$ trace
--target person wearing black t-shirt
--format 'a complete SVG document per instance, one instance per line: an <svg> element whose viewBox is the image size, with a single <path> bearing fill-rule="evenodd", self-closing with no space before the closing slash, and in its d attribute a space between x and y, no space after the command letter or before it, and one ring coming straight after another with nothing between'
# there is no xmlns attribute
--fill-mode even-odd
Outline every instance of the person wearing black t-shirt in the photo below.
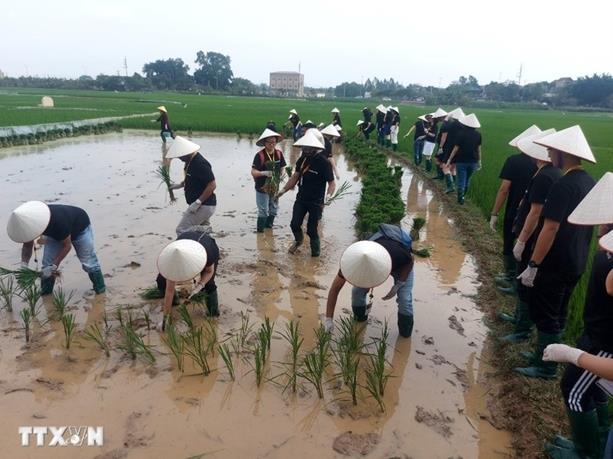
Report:
<svg viewBox="0 0 613 459"><path fill-rule="evenodd" d="M558 341L565 327L568 303L575 286L586 267L592 232L592 226L578 226L568 222L567 218L593 187L595 182L581 167L581 159L596 163L593 154L579 126L575 126L536 140L534 143L547 147L552 164L561 168L564 175L552 186L542 210L539 222L540 230L527 267L518 277L524 286L529 287L528 292L530 316L536 326L538 334L537 345L534 353L533 366L515 369L520 373L528 377L555 378L557 365L550 362L545 363L541 361L543 350L547 345Z"/></svg>
<svg viewBox="0 0 613 459"><path fill-rule="evenodd" d="M367 107L365 107L362 109L363 119L364 119L364 123L370 123L372 119L373 114L371 110Z"/></svg>
<svg viewBox="0 0 613 459"><path fill-rule="evenodd" d="M391 106L388 106L383 121L383 134L385 142L384 143L385 147L390 148L391 146L391 138L390 136L394 118L395 114Z"/></svg>
<svg viewBox="0 0 613 459"><path fill-rule="evenodd" d="M332 167L335 178L339 180L340 176L338 171L335 159L333 153L333 140L341 137L335 126L331 124L320 130L322 136L324 141L324 150L323 154L329 161Z"/></svg>
<svg viewBox="0 0 613 459"><path fill-rule="evenodd" d="M320 254L320 240L318 230L318 224L323 208L327 185L327 195L331 196L336 188L331 164L322 153L324 145L310 130L293 145L302 147L302 154L296 163L295 171L281 191L277 194L277 198L298 185L299 189L293 208L290 226L296 240L289 249L290 253L294 253L302 244L304 238L302 228L304 218L308 213L307 228L307 233L310 239L311 255L317 258Z"/></svg>
<svg viewBox="0 0 613 459"><path fill-rule="evenodd" d="M167 138L176 138L170 126L167 110L165 106L161 106L157 108L160 113L159 117L155 120L151 120L154 122L160 122L160 137L165 145Z"/></svg>
<svg viewBox="0 0 613 459"><path fill-rule="evenodd" d="M47 295L52 293L56 277L59 275L59 267L73 246L84 271L88 274L96 294L105 293L105 282L98 259L95 252L93 234L89 217L86 211L76 206L56 204L45 204L39 201L30 201L16 208L10 217L7 229L10 239L23 244L21 253L22 267L28 266L34 247L34 240L42 236L44 247L42 266L41 291L42 295Z"/></svg>
<svg viewBox="0 0 613 459"><path fill-rule="evenodd" d="M215 278L220 257L219 249L214 238L213 238L197 227L189 229L178 236L176 240L192 240L200 243L205 250L207 255L205 267L201 272L198 280L192 291L190 297L202 292L206 294L204 299L209 315L215 317L219 316L219 304L217 288ZM176 282L168 280L159 273L156 280L157 287L160 293L164 295L164 315L167 316L170 314L175 292Z"/></svg>
<svg viewBox="0 0 613 459"><path fill-rule="evenodd" d="M332 121L332 125L336 126L340 126L342 129L342 123L340 115L340 110L339 110L336 108L334 108L331 113L333 114Z"/></svg>
<svg viewBox="0 0 613 459"><path fill-rule="evenodd" d="M439 118L433 118L431 113L425 117L428 121L428 125L426 127L424 143L422 150L422 157L425 158L425 168L426 172L432 172L432 157L434 150L438 133L438 124Z"/></svg>
<svg viewBox="0 0 613 459"><path fill-rule="evenodd" d="M301 122L298 114L295 110L291 110L288 119L292 127L292 132L293 140L295 141L303 135L303 126Z"/></svg>
<svg viewBox="0 0 613 459"><path fill-rule="evenodd" d="M422 154L426 138L426 134L430 124L432 118L430 113L426 115L420 115L417 120L404 137L406 138L408 136L414 131L414 140L413 144L414 150L414 163L417 167L421 164L422 160Z"/></svg>
<svg viewBox="0 0 613 459"><path fill-rule="evenodd" d="M211 165L199 152L200 146L178 135L173 142L166 156L167 159L178 158L185 163L184 170L185 180L179 184L172 185L171 189L185 188L185 197L188 207L176 229L177 236L192 226L210 226L209 221L215 211L217 202L215 193L216 183Z"/></svg>
<svg viewBox="0 0 613 459"><path fill-rule="evenodd" d="M473 173L480 169L481 161L481 146L482 140L480 132L476 130L481 125L474 114L469 114L460 119L459 124L462 124L462 129L452 141L455 144L446 163L448 170L454 162L457 174L457 200L458 204L464 204L465 194L467 192L471 177ZM447 142L449 142L449 133Z"/></svg>
<svg viewBox="0 0 613 459"><path fill-rule="evenodd" d="M393 151L397 151L398 143L398 135L400 131L400 126L401 118L399 114L398 107L391 107L392 112L393 114L391 122L390 131L390 140Z"/></svg>
<svg viewBox="0 0 613 459"><path fill-rule="evenodd" d="M281 150L277 149L275 144L283 138L273 130L266 129L257 141L256 145L264 148L257 152L254 157L251 170L251 174L255 181L256 199L256 203L258 211L257 224L257 232L264 232L264 228L272 228L278 209L278 201L273 198L278 191L280 177L286 162Z"/></svg>
<svg viewBox="0 0 613 459"><path fill-rule="evenodd" d="M439 162L446 185L445 193L447 194L455 192L454 183L454 177L456 172L455 167L455 162L450 162L449 159L453 148L457 145L458 137L463 129L462 124L453 116L461 116L459 115L452 114L448 122L444 123L439 133L440 137L439 152L436 157Z"/></svg>
<svg viewBox="0 0 613 459"><path fill-rule="evenodd" d="M376 113L376 121L377 139L377 143L382 146L384 145L385 134L384 133L384 125L385 117L387 110L381 103L376 108L377 112Z"/></svg>

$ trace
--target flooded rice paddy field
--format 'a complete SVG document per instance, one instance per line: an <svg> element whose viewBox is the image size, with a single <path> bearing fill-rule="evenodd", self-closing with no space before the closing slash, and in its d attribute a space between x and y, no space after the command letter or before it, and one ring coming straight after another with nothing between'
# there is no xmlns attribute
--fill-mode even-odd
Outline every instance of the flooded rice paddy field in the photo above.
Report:
<svg viewBox="0 0 613 459"><path fill-rule="evenodd" d="M498 423L486 404L491 381L483 353L487 331L473 299L479 286L473 259L464 252L445 210L425 184L405 169L402 193L407 205L406 227L417 214L428 219L419 244L431 248L431 258L416 259L414 296L415 328L411 340L397 337L395 300L379 300L391 286L391 280L375 290L374 306L362 339L380 335L385 319L390 323L388 357L393 375L386 390L384 414L362 389L357 407L351 405L347 393L329 384L323 401L306 385L294 395L283 391L274 377L282 372L277 363L287 359L288 344L275 336L265 380L258 389L250 363L236 359L236 382L231 381L221 359L216 354L211 365L218 370L203 378L189 363L181 376L170 352L155 330L146 331L141 319L139 332L155 347L156 364L130 361L117 349L107 358L95 345L78 334L69 352L65 350L62 326L55 321L42 324L54 308L46 297L30 345L26 345L19 317L20 302L16 300L14 312L0 311L0 445L3 457L85 458L292 457L347 457L486 458L510 456L510 434L492 427ZM113 320L116 308L132 308L136 318L147 310L154 322L161 318L159 300L141 300L139 292L155 283L157 254L175 235L174 230L186 205L182 191L175 192L179 201L170 205L165 188L154 174L163 154L158 137L149 132L128 131L119 134L63 140L45 145L5 149L0 154L3 176L0 186L0 226L4 228L12 208L30 199L77 205L87 210L92 221L97 249L107 284L107 294L94 296L89 282L72 251L62 264L62 288L74 291L73 309L80 331L102 320L105 313ZM322 257L311 259L307 244L294 256L286 252L293 239L289 227L294 191L282 196L274 230L255 234L256 208L250 165L257 148L252 139L202 134L193 137L213 167L217 183L217 210L210 223L222 255L217 278L221 313L216 325L219 338L228 338L240 325L242 311L258 326L267 316L276 323L275 330L283 330L287 321L299 318L306 351L315 345L314 331L325 308L327 289L337 270L341 252L355 240L353 210L359 199L360 178L339 147L335 152L341 179L351 182L351 194L326 209L321 223ZM19 425L77 425L104 426L104 447L21 448ZM21 249L3 234L0 238L0 266L17 267ZM350 311L350 289L346 286L339 298L337 317ZM171 173L175 182L182 179L182 162L172 162ZM284 143L285 155L293 165L299 153Z"/></svg>

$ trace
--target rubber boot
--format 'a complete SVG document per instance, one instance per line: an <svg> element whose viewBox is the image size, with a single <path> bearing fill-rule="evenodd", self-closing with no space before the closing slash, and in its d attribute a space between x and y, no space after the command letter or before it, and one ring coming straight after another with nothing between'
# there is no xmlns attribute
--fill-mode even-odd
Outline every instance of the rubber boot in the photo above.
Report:
<svg viewBox="0 0 613 459"><path fill-rule="evenodd" d="M414 315L406 315L398 313L398 323L397 321L399 333L401 336L406 338L411 337L414 323Z"/></svg>
<svg viewBox="0 0 613 459"><path fill-rule="evenodd" d="M530 337L532 333L532 328L533 324L530 318L529 311L529 305L525 302L518 300L517 303L514 333L508 335L503 337L502 341L513 343L517 343L527 341Z"/></svg>
<svg viewBox="0 0 613 459"><path fill-rule="evenodd" d="M557 374L557 362L545 362L542 360L543 352L546 346L550 344L558 343L560 339L560 334L549 334L538 331L537 340L532 366L528 367L514 368L515 371L527 377L550 379L554 379Z"/></svg>
<svg viewBox="0 0 613 459"><path fill-rule="evenodd" d="M205 299L205 303L207 307L209 316L213 317L217 317L221 314L219 313L218 298L218 294L216 289L215 291L207 293Z"/></svg>
<svg viewBox="0 0 613 459"><path fill-rule="evenodd" d="M89 273L88 274L88 275L93 284L93 288L96 294L100 294L105 292L106 289L105 286L104 278L102 272L100 270Z"/></svg>
<svg viewBox="0 0 613 459"><path fill-rule="evenodd" d="M499 311L496 311L496 318L501 321L511 323L515 323L516 319L516 313L514 314L513 315L501 310L497 310Z"/></svg>
<svg viewBox="0 0 613 459"><path fill-rule="evenodd" d="M446 194L452 193L455 191L454 188L453 179L451 175L452 174L445 174L444 176L446 185L447 187L445 191Z"/></svg>
<svg viewBox="0 0 613 459"><path fill-rule="evenodd" d="M503 263L507 279L515 279L517 275L517 262L512 254L510 255L503 255Z"/></svg>
<svg viewBox="0 0 613 459"><path fill-rule="evenodd" d="M397 144L392 144L392 149L393 151L397 151Z"/></svg>
<svg viewBox="0 0 613 459"><path fill-rule="evenodd" d="M598 415L595 409L584 412L576 412L567 410L567 412L570 423L573 441L571 442L563 437L556 437L553 443L546 444L545 448L550 457L556 459L585 458L602 458L604 450L604 445L601 441L601 435L599 429Z"/></svg>
<svg viewBox="0 0 613 459"><path fill-rule="evenodd" d="M600 436L601 446L603 450L608 439L610 427L609 412L608 407L608 403L602 403L600 404L596 404L596 409L598 420Z"/></svg>
<svg viewBox="0 0 613 459"><path fill-rule="evenodd" d="M260 233L264 232L264 230L266 226L267 217L258 217L257 220L257 232Z"/></svg>
<svg viewBox="0 0 613 459"><path fill-rule="evenodd" d="M517 292L516 287L515 281L512 281L508 287L506 287L498 286L497 289L503 294L511 296L516 295Z"/></svg>
<svg viewBox="0 0 613 459"><path fill-rule="evenodd" d="M55 277L51 276L52 277L45 278L41 278L41 295L48 295L52 293L53 291L55 281Z"/></svg>
<svg viewBox="0 0 613 459"><path fill-rule="evenodd" d="M289 254L294 254L302 244L305 237L301 234L294 234L295 238L295 240L288 250Z"/></svg>
<svg viewBox="0 0 613 459"><path fill-rule="evenodd" d="M459 190L458 189L457 196L457 202L458 204L463 205L465 201L464 194L464 192Z"/></svg>
<svg viewBox="0 0 613 459"><path fill-rule="evenodd" d="M427 159L425 163L425 171L427 172L431 172L432 170L432 160L428 159Z"/></svg>
<svg viewBox="0 0 613 459"><path fill-rule="evenodd" d="M269 216L266 218L265 227L268 228L273 228L274 220L275 220L275 216Z"/></svg>
<svg viewBox="0 0 613 459"><path fill-rule="evenodd" d="M436 176L432 178L435 180L443 180L445 177L445 175L442 170L440 166L437 163L436 168Z"/></svg>
<svg viewBox="0 0 613 459"><path fill-rule="evenodd" d="M319 238L310 238L310 242L311 254L312 257L319 257L321 249L320 240Z"/></svg>
<svg viewBox="0 0 613 459"><path fill-rule="evenodd" d="M352 306L353 316L354 320L358 322L363 322L367 321L368 317L369 308L363 307L358 307Z"/></svg>

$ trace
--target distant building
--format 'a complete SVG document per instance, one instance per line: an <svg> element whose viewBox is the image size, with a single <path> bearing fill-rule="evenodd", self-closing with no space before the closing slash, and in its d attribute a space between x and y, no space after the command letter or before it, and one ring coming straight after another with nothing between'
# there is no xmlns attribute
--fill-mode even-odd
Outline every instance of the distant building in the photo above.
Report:
<svg viewBox="0 0 613 459"><path fill-rule="evenodd" d="M276 93L280 95L286 95L302 97L304 96L304 75L298 72L270 72L270 88Z"/></svg>

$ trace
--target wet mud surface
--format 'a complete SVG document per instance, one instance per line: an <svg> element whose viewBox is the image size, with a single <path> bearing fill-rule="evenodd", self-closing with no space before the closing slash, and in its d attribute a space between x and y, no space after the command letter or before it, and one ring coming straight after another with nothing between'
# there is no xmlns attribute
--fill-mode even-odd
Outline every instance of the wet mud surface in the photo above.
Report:
<svg viewBox="0 0 613 459"><path fill-rule="evenodd" d="M306 385L293 396L270 380L282 371L275 362L286 360L287 343L274 337L266 381L258 389L252 367L245 361L236 360L236 381L232 383L219 356L214 357L210 376L189 376L197 371L189 363L182 377L158 332L141 327L146 342L155 346L156 362L153 366L131 361L114 349L109 359L93 344L78 334L69 352L65 350L61 323L35 324L32 343L26 347L18 313L23 304L16 300L14 312L0 311L0 413L0 443L3 457L149 458L154 457L340 457L485 458L510 456L510 434L496 428L496 414L489 412L487 398L493 379L483 356L487 331L474 298L479 284L473 259L465 253L443 208L423 182L405 170L402 193L407 205L406 227L417 214L428 219L418 245L430 248L431 258L416 259L414 295L415 325L412 339L399 338L395 324L396 302L380 300L391 286L390 280L376 290L373 310L362 337L378 336L386 319L390 325L388 358L393 374L386 389L384 414L363 390L356 408L347 401L347 394L327 386L324 402ZM82 206L92 219L98 255L107 279L107 294L94 296L89 282L72 251L62 265L64 290L75 290L73 308L80 331L91 324L100 323L105 312L112 318L117 308L132 308L136 318L147 310L153 323L161 318L159 300L142 300L137 293L155 283L157 253L175 236L174 229L186 207L182 191L175 192L179 201L170 205L165 188L154 174L162 155L159 138L152 133L128 132L97 137L84 137L35 146L4 149L0 155L4 173L0 186L0 226L4 228L10 211L21 202L34 199ZM219 338L234 334L244 311L257 326L266 316L275 321L275 330L283 330L288 319L300 319L306 351L313 347L320 314L324 313L327 288L335 275L342 250L355 240L353 209L359 198L359 178L338 148L335 153L341 178L352 183L351 194L325 209L321 224L322 258L311 259L307 244L293 256L286 252L293 239L289 228L294 192L283 195L274 229L255 234L256 207L250 165L257 148L252 141L231 136L193 136L216 173L218 207L211 220L213 233L222 252L217 279L221 313L216 325ZM104 447L21 448L17 428L22 425L87 425L104 427ZM4 236L0 240L0 266L17 266L20 247ZM350 289L346 287L338 298L337 317L350 311ZM171 173L175 181L182 180L182 162L172 162ZM53 310L50 299L44 299L40 321ZM293 165L297 153L285 144L285 154Z"/></svg>

